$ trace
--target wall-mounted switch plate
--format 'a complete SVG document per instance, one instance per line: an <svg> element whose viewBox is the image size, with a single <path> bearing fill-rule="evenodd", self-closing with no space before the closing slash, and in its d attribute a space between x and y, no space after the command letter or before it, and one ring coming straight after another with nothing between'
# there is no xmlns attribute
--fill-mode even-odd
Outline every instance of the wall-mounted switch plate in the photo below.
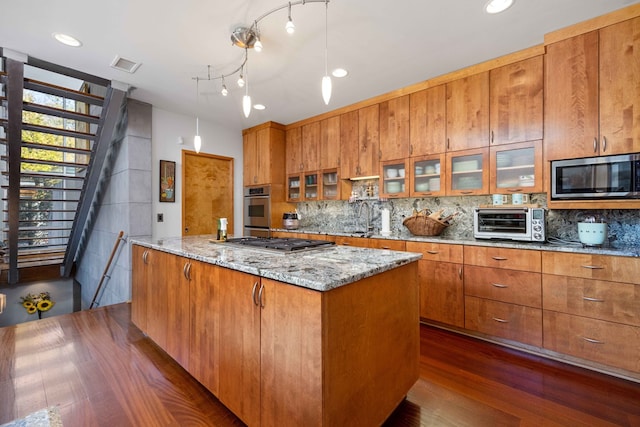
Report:
<svg viewBox="0 0 640 427"><path fill-rule="evenodd" d="M157 216L157 222L163 222L163 213L158 213Z"/></svg>

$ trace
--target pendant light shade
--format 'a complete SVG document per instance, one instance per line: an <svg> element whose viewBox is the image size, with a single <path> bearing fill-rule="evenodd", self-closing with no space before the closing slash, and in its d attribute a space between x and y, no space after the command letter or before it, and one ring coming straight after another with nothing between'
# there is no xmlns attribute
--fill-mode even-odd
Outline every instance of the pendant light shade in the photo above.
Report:
<svg viewBox="0 0 640 427"><path fill-rule="evenodd" d="M243 108L243 112L246 118L248 118L250 114L251 110L251 98L248 94L243 96L243 103L242 101Z"/></svg>
<svg viewBox="0 0 640 427"><path fill-rule="evenodd" d="M202 143L201 138L199 135L195 135L194 140L194 146L196 153L199 153L201 148Z"/></svg>
<svg viewBox="0 0 640 427"><path fill-rule="evenodd" d="M332 82L330 76L326 75L325 75L322 80L322 96L325 103L327 105L329 104L332 92Z"/></svg>
<svg viewBox="0 0 640 427"><path fill-rule="evenodd" d="M194 137L194 148L197 154L198 152L199 154L202 144L201 138L199 134L199 119L197 110L198 106L199 94L199 81L196 77L196 112L197 116L196 117L196 133Z"/></svg>

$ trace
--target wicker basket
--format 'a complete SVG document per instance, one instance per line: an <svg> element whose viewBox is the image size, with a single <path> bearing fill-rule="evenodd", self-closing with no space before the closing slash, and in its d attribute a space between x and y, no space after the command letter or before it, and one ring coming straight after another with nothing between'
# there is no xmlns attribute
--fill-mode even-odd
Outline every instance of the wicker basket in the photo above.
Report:
<svg viewBox="0 0 640 427"><path fill-rule="evenodd" d="M442 222L428 216L428 213L422 212L414 213L412 216L405 218L402 225L406 226L413 235L422 236L437 236L441 234L443 230L449 226L449 224Z"/></svg>

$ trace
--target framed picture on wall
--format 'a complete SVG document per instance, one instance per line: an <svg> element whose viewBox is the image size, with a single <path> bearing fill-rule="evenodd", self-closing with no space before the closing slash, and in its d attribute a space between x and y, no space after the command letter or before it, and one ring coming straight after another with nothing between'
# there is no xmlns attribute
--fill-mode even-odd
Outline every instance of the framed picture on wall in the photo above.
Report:
<svg viewBox="0 0 640 427"><path fill-rule="evenodd" d="M175 202L175 172L176 164L174 161L160 160L160 177L159 200L161 202Z"/></svg>

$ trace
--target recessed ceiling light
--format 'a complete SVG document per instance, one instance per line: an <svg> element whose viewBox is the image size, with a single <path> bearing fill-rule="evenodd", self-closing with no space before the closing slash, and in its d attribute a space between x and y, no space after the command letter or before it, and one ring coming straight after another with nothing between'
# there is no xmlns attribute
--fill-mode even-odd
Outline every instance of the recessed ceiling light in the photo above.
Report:
<svg viewBox="0 0 640 427"><path fill-rule="evenodd" d="M490 14L494 14L502 12L510 7L514 2L514 0L489 0L485 5L485 11Z"/></svg>
<svg viewBox="0 0 640 427"><path fill-rule="evenodd" d="M337 68L332 71L332 75L337 78L341 78L346 76L348 75L348 71L342 68Z"/></svg>
<svg viewBox="0 0 640 427"><path fill-rule="evenodd" d="M75 47L80 47L83 43L74 37L67 34L59 33L56 32L51 35L59 42L68 46Z"/></svg>
<svg viewBox="0 0 640 427"><path fill-rule="evenodd" d="M253 105L253 108L257 110L265 110L266 108L266 106L262 104L257 104Z"/></svg>

